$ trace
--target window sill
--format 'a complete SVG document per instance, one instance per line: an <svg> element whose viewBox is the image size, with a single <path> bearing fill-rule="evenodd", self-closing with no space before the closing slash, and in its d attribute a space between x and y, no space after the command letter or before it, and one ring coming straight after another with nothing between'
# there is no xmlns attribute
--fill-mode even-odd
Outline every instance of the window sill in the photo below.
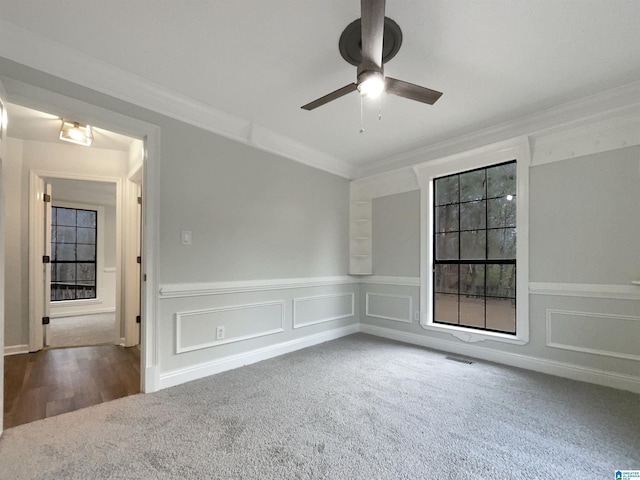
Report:
<svg viewBox="0 0 640 480"><path fill-rule="evenodd" d="M51 308L67 306L93 305L97 305L103 303L101 299L80 299L76 300L71 300L51 301L50 304Z"/></svg>
<svg viewBox="0 0 640 480"><path fill-rule="evenodd" d="M519 345L525 345L528 343L528 339L517 336L493 332L488 332L477 330L471 330L466 328L433 323L432 321L427 323L420 323L421 327L427 330L450 334L460 340L470 343L475 343L489 340L504 343Z"/></svg>

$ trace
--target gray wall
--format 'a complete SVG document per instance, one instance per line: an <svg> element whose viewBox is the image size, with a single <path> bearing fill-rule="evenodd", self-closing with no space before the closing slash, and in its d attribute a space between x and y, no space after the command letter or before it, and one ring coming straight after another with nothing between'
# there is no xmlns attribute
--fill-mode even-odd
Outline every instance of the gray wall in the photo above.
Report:
<svg viewBox="0 0 640 480"><path fill-rule="evenodd" d="M104 268L115 268L116 266L116 207L112 205L107 205L104 210L105 212L105 222L104 229L105 227L104 264Z"/></svg>
<svg viewBox="0 0 640 480"><path fill-rule="evenodd" d="M530 171L530 281L557 284L591 284L629 288L631 281L640 278L640 147L631 147L533 167ZM523 346L510 345L489 340L482 342L481 347L508 353L619 373L637 377L640 370L636 359L547 347L547 316L550 311L555 334L568 344L584 342L610 352L635 355L628 337L637 338L638 322L627 317L637 318L640 311L640 300L592 296L530 295L530 342ZM373 207L373 255L376 275L398 275L417 276L417 272L408 269L407 265L418 265L419 254L406 237L395 232L410 232L419 237L419 196L417 191L374 199ZM410 300L415 310L419 309L419 288L394 285L365 284L362 288L361 309L364 313L366 293L392 295L399 306L395 315L400 321L363 315L363 323L461 345L465 343L447 334L425 330L407 314Z"/></svg>
<svg viewBox="0 0 640 480"><path fill-rule="evenodd" d="M536 282L611 284L627 284L640 278L640 252L638 248L640 236L640 146L622 149L543 165L532 168L530 174L530 280Z"/></svg>
<svg viewBox="0 0 640 480"><path fill-rule="evenodd" d="M28 177L23 176L22 160L23 142L9 139L4 141L7 145L6 156L3 165L6 209L5 207L5 318L5 345L10 346L28 344L28 339L28 222L21 221L28 216L28 207L22 193L22 185L28 184Z"/></svg>
<svg viewBox="0 0 640 480"><path fill-rule="evenodd" d="M174 123L170 133L176 141L168 141L163 129L161 200L161 283L195 282L344 275L348 271L348 181L344 179L183 124ZM181 229L193 230L193 246L180 245Z"/></svg>

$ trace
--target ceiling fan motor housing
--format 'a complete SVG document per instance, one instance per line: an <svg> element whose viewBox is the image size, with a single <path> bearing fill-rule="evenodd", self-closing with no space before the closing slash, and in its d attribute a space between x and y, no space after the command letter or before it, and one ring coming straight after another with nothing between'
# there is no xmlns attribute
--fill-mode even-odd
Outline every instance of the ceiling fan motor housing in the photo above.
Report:
<svg viewBox="0 0 640 480"><path fill-rule="evenodd" d="M344 60L356 67L360 65L362 61L362 56L361 51L362 47L361 28L361 19L357 19L347 26L342 33L339 40L339 51ZM382 62L383 64L391 60L398 52L402 44L402 32L398 24L393 20L385 16L384 23L383 46L383 55Z"/></svg>

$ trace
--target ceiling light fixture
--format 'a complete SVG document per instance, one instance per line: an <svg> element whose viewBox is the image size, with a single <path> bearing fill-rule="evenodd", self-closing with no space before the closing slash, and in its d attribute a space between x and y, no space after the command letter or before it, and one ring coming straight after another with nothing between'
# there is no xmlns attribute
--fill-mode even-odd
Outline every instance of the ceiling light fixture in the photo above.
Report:
<svg viewBox="0 0 640 480"><path fill-rule="evenodd" d="M370 98L377 98L384 90L385 84L382 72L368 71L360 75L358 85L357 83L357 88L361 95Z"/></svg>
<svg viewBox="0 0 640 480"><path fill-rule="evenodd" d="M73 122L62 119L62 123L60 131L59 139L65 141L84 146L91 146L93 139L92 128L88 125L82 125L78 122Z"/></svg>

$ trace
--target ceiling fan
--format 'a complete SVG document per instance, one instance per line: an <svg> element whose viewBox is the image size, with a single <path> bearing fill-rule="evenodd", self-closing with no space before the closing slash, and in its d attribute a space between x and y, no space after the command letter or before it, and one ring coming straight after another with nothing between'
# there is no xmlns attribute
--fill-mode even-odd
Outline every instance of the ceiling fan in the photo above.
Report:
<svg viewBox="0 0 640 480"><path fill-rule="evenodd" d="M384 76L383 64L395 56L402 43L402 33L397 23L385 16L385 0L361 0L361 18L351 23L343 32L340 38L339 47L341 54L346 61L357 67L357 81L345 86L311 102L300 108L307 110L312 110L356 90L364 97L370 97L374 98L384 91L391 94L428 104L434 104L443 93L431 89L393 78Z"/></svg>

